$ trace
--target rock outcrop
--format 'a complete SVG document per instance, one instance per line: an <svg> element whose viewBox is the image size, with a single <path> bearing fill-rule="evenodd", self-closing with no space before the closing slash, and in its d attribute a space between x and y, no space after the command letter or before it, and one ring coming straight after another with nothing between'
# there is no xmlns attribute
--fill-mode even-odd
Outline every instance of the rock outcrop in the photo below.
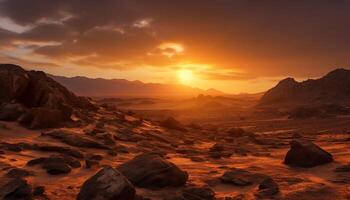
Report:
<svg viewBox="0 0 350 200"><path fill-rule="evenodd" d="M149 153L137 156L131 160L117 167L118 170L128 178L134 185L146 188L159 188L169 186L181 186L185 184L188 178L188 174L184 171L183 171L174 164L164 159L156 154Z"/></svg>
<svg viewBox="0 0 350 200"><path fill-rule="evenodd" d="M77 197L77 200L130 200L134 199L135 195L135 188L121 173L114 169L110 167L105 167L93 176L86 181L84 183Z"/></svg>
<svg viewBox="0 0 350 200"><path fill-rule="evenodd" d="M294 140L290 142L291 148L287 153L285 157L284 163L291 166L298 167L302 167L307 168L328 163L333 161L333 158L331 154L311 142L304 139L294 139Z"/></svg>
<svg viewBox="0 0 350 200"><path fill-rule="evenodd" d="M186 132L187 130L184 125L183 125L178 121L172 117L170 117L166 119L160 123L160 125L166 128L180 131Z"/></svg>
<svg viewBox="0 0 350 200"><path fill-rule="evenodd" d="M9 64L0 64L0 120L5 120L14 121L19 119L23 125L33 129L40 128L54 127L59 126L63 123L70 120L71 115L75 110L86 109L96 109L95 106L86 99L82 97L78 97L57 82L47 76L44 72L36 71L27 71L18 66Z"/></svg>
<svg viewBox="0 0 350 200"><path fill-rule="evenodd" d="M61 155L55 156L57 155L53 155L49 157L42 157L38 158L28 161L27 165L30 166L37 165L41 165L42 168L46 170L47 173L52 175L65 174L69 173L71 170L71 168L77 168L81 167L81 165L79 161L72 157L68 156Z"/></svg>
<svg viewBox="0 0 350 200"><path fill-rule="evenodd" d="M110 149L109 147L94 140L89 138L82 135L77 134L77 133L65 130L63 130L57 129L59 130L54 130L42 133L42 136L48 136L59 140L62 142L72 146L84 148L88 148L105 149Z"/></svg>
<svg viewBox="0 0 350 200"><path fill-rule="evenodd" d="M278 106L297 105L313 104L338 103L346 103L350 98L350 70L342 69L337 69L330 72L326 75L319 79L311 79L301 82L297 82L292 78L288 78L281 81L273 88L267 91L260 100L259 105L262 106L272 106L280 105Z"/></svg>
<svg viewBox="0 0 350 200"><path fill-rule="evenodd" d="M27 183L27 181L21 178L15 177L17 178L1 178L0 181L0 199L11 199L16 200L14 199L28 200L32 199L32 190L31 186Z"/></svg>

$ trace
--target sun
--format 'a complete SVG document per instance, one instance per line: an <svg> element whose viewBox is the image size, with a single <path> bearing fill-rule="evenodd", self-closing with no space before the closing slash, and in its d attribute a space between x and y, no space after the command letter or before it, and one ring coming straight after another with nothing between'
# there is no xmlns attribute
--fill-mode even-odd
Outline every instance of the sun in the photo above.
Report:
<svg viewBox="0 0 350 200"><path fill-rule="evenodd" d="M194 78L193 76L193 72L191 70L185 69L181 69L183 70L180 70L177 72L178 78L180 82L180 83L184 84L188 84L192 82Z"/></svg>

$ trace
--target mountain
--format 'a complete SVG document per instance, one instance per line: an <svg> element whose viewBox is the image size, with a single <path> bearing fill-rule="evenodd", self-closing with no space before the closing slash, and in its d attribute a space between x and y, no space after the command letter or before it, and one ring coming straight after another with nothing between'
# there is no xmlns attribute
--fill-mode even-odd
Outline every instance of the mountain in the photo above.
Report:
<svg viewBox="0 0 350 200"><path fill-rule="evenodd" d="M144 97L161 96L194 96L201 94L218 96L219 95L225 95L225 93L219 91L214 89L204 90L187 86L179 85L152 83L144 83L140 81L130 81L123 79L106 79L98 78L94 79L80 76L69 78L67 77L50 75L50 77L63 85L75 93L79 95L86 96L92 96L96 97L101 96L105 97L126 96L140 96Z"/></svg>
<svg viewBox="0 0 350 200"><path fill-rule="evenodd" d="M350 99L350 70L344 69L337 69L330 72L324 76L318 79L310 79L305 81L299 82L296 81L292 78L287 78L281 81L273 88L267 91L262 97L259 102L259 105L263 106L280 105L299 105L322 104L329 104L333 103L342 104L347 104Z"/></svg>

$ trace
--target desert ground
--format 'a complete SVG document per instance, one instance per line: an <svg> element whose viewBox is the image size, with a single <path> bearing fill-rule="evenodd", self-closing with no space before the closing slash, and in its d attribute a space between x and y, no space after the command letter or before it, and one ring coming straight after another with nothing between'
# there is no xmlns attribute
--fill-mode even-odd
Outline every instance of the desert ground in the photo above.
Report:
<svg viewBox="0 0 350 200"><path fill-rule="evenodd" d="M116 100L98 99L99 109L88 114L91 122L76 126L57 129L31 130L22 127L15 122L0 122L1 150L0 163L2 176L23 176L38 194L33 196L34 199L75 199L80 191L84 182L105 166L117 167L138 155L147 153L154 154L175 165L188 174L188 180L183 184L171 185L173 177L162 175L161 179L170 184L159 184L151 180L143 184L134 183L138 199L170 200L175 199L301 199L309 200L350 199L350 179L349 175L350 145L349 126L350 116L296 120L285 117L268 115L264 117L251 111L252 100L241 104L239 109L222 109L219 105L228 100L212 103L212 109L204 110L192 104L179 108L179 101L155 100L144 100L132 109L135 99ZM295 167L284 164L284 159L290 147L290 141L302 138L311 141L332 154L334 161L329 163L309 168ZM66 171L59 168L57 173L48 170L43 163L30 164L33 159L50 157L54 155L69 156L71 160L77 161L78 165L70 168ZM261 189L262 180L272 180L265 189ZM238 172L225 178L224 174L231 171ZM102 145L86 144L85 139ZM175 116L177 121L173 118L166 120L171 115ZM181 100L182 105L190 100ZM149 170L153 167L143 166ZM72 140L68 135L74 135ZM168 112L164 112L166 106Z"/></svg>

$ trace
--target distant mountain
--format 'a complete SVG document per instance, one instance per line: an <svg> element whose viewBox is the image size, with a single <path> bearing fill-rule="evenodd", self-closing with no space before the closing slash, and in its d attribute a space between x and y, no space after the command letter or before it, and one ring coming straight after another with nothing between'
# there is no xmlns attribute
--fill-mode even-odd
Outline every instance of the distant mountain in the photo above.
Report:
<svg viewBox="0 0 350 200"><path fill-rule="evenodd" d="M302 82L298 82L291 78L287 78L281 81L273 88L267 91L262 97L259 102L259 105L263 106L280 105L293 105L328 104L334 103L341 104L348 104L350 99L350 70L344 69L337 69L330 72L321 78L317 79L310 79Z"/></svg>
<svg viewBox="0 0 350 200"><path fill-rule="evenodd" d="M171 84L148 83L144 83L140 81L130 81L123 79L105 79L99 78L95 79L84 77L75 77L69 78L67 77L50 75L53 79L60 83L75 93L79 95L85 96L102 97L121 97L125 96L140 97L169 96L195 96L200 94L218 96L226 94L215 89L202 90L200 89L187 86Z"/></svg>

